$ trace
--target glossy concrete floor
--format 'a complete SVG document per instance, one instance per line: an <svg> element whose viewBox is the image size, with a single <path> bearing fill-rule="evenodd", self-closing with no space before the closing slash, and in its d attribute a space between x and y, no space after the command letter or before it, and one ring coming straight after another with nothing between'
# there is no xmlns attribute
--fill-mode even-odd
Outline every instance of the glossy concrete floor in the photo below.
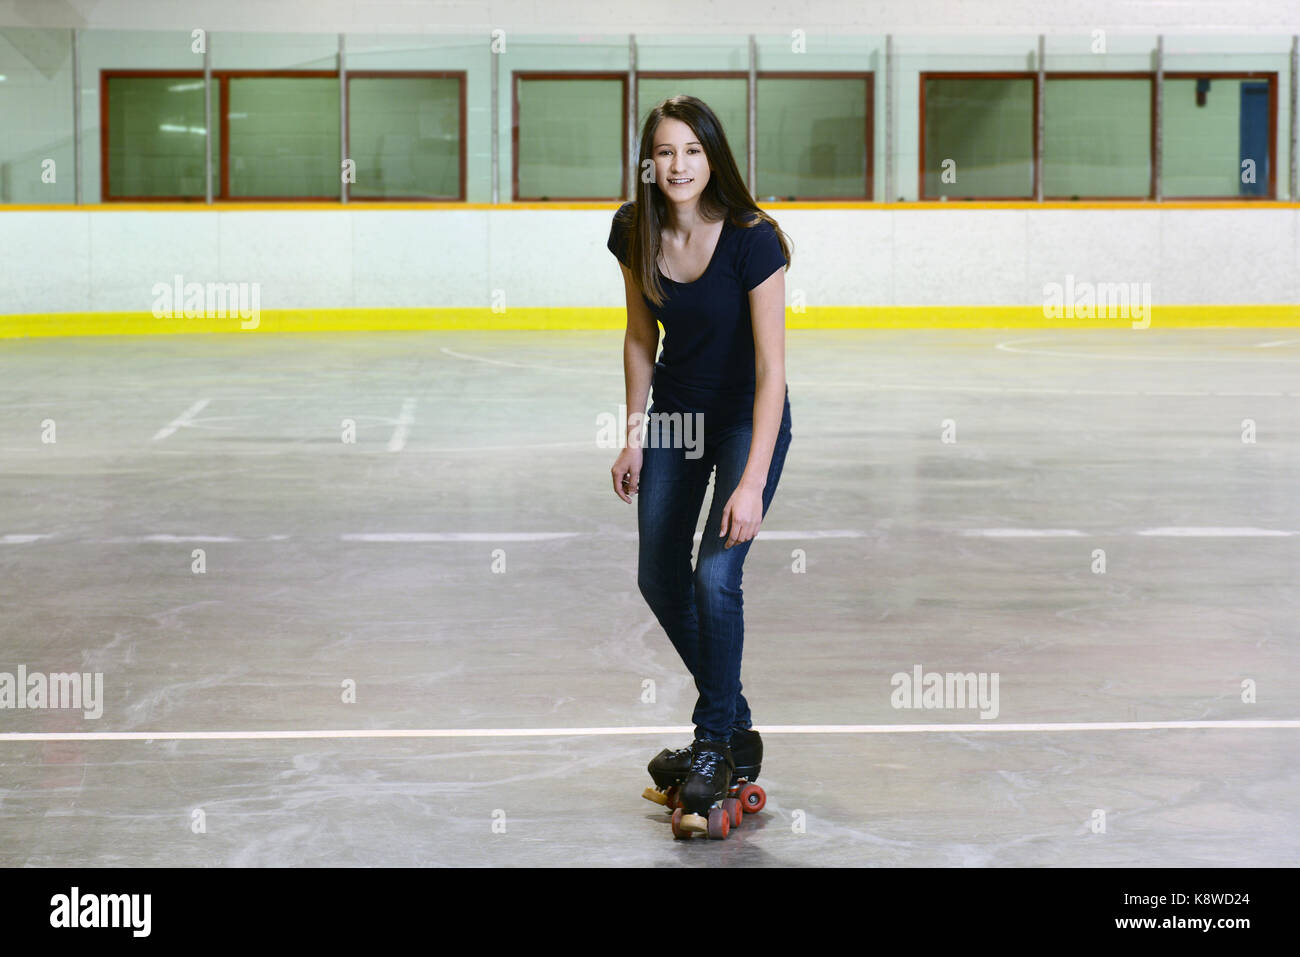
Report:
<svg viewBox="0 0 1300 957"><path fill-rule="evenodd" d="M779 490L745 568L745 688L766 743L767 808L724 841L673 842L666 813L640 798L652 754L687 742L694 688L636 588L636 510L612 495L609 470L617 451L597 446L597 417L622 403L621 333L406 333L3 340L0 353L0 672L102 674L101 716L55 707L0 710L0 864L8 866L514 865L1224 866L1300 864L1300 339L1294 330L1150 331L1101 332L789 332L787 353L794 439ZM896 678L917 670L998 677L996 718L971 707L897 708Z"/></svg>

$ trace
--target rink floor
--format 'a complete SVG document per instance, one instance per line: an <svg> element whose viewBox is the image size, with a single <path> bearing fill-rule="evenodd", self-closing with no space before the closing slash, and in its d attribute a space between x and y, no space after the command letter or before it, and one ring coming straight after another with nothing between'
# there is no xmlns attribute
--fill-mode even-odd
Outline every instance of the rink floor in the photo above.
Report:
<svg viewBox="0 0 1300 957"><path fill-rule="evenodd" d="M746 562L744 688L765 741L768 806L725 841L672 841L667 814L640 797L651 755L687 743L695 689L636 587L636 510L613 495L609 470L618 451L597 446L597 417L623 402L621 332L439 332L2 340L0 348L0 672L103 674L99 718L71 708L0 709L0 866L806 865L1295 866L1300 855L1300 341L1296 329L1161 331L787 332L792 444L773 504ZM997 675L997 716L969 707L895 708L893 675L921 672Z"/></svg>

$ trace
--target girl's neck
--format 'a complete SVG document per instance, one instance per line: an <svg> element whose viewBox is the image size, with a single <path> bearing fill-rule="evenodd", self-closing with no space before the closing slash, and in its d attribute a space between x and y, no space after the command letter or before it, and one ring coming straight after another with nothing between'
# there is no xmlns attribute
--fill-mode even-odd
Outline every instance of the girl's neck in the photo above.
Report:
<svg viewBox="0 0 1300 957"><path fill-rule="evenodd" d="M693 207L683 212L673 207L669 208L664 230L672 236L685 242L698 231L711 227L715 221L704 220L700 215L698 200Z"/></svg>

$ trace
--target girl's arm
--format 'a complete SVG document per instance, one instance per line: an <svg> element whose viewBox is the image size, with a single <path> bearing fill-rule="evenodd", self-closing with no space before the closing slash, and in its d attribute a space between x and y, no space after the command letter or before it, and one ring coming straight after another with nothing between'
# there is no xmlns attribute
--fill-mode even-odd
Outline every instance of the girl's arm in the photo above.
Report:
<svg viewBox="0 0 1300 957"><path fill-rule="evenodd" d="M740 482L741 487L754 488L761 494L765 486L770 463L783 415L786 388L785 369L785 276L783 267L779 269L749 293L755 347L756 381L752 436L749 457Z"/></svg>
<svg viewBox="0 0 1300 957"><path fill-rule="evenodd" d="M627 437L628 446L639 445L640 425L633 425L632 415L645 413L651 385L659 336L658 324L637 287L628 268L619 263L624 277L627 308L627 321L624 344L625 397L628 416Z"/></svg>
<svg viewBox="0 0 1300 957"><path fill-rule="evenodd" d="M784 268L777 268L773 274L749 292L755 348L756 378L752 435L748 459L740 481L724 508L719 537L726 536L725 548L754 539L762 520L762 496L784 410L785 391L784 335L785 301Z"/></svg>

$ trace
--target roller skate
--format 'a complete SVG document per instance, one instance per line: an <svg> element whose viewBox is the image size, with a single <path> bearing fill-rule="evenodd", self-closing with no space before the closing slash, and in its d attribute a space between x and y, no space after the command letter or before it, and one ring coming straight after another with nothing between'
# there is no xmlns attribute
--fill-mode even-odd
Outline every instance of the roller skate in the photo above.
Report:
<svg viewBox="0 0 1300 957"><path fill-rule="evenodd" d="M727 796L737 798L744 813L757 813L765 806L766 796L764 790L754 782L761 768L763 749L761 736L754 730L736 730L731 739L732 757L735 765ZM691 766L694 745L685 748L661 751L647 766L655 786L646 788L643 797L663 806L672 813L680 806L679 793ZM732 825L739 826L739 818Z"/></svg>
<svg viewBox="0 0 1300 957"><path fill-rule="evenodd" d="M722 741L696 740L692 746L692 763L678 794L679 806L673 811L672 830L675 839L688 839L697 833L706 833L710 839L720 840L726 838L732 826L739 825L743 813L738 799L727 795L735 772L735 766L729 745Z"/></svg>
<svg viewBox="0 0 1300 957"><path fill-rule="evenodd" d="M678 749L664 749L649 762L647 768L655 785L644 789L643 797L672 811L677 807L677 796L691 766L693 755L693 745Z"/></svg>

